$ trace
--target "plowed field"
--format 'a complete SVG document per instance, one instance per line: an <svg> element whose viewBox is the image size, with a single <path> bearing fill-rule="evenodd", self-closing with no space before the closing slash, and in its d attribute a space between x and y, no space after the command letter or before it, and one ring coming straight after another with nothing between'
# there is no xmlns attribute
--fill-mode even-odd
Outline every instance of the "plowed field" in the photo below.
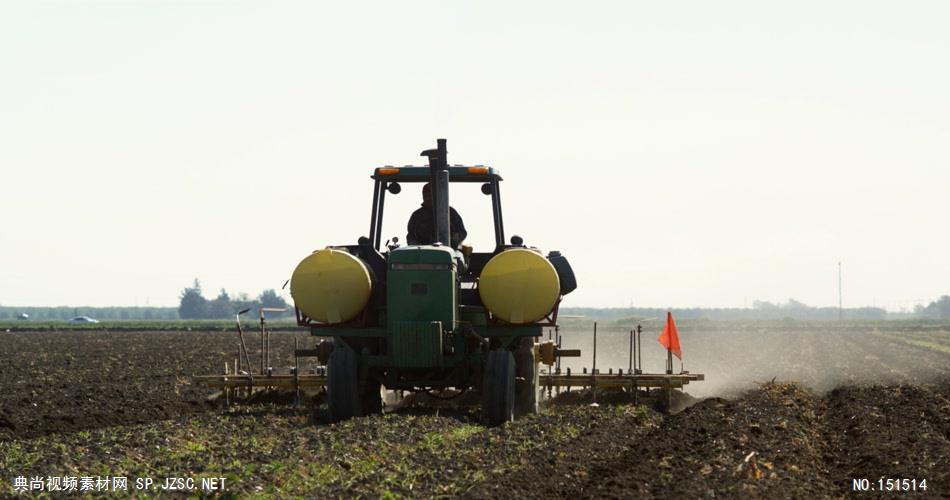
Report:
<svg viewBox="0 0 950 500"><path fill-rule="evenodd" d="M0 494L11 492L17 477L66 477L126 476L130 493L135 493L134 479L225 477L225 493L324 496L460 496L482 498L558 497L763 498L854 496L854 480L868 479L868 488L877 488L888 479L926 481L925 497L950 496L950 356L942 348L950 338L946 324L917 327L884 323L839 328L832 324L683 324L680 329L688 370L706 374L707 381L687 386L696 403L671 416L633 404L563 404L583 397L563 397L536 415L500 428L481 427L474 409L403 408L383 415L329 425L305 407L257 404L226 407L207 401L212 392L189 384L191 374L216 373L235 357L235 334L198 332L24 332L0 334ZM627 339L621 331L601 330L598 367L626 367ZM293 334L275 335L272 344L275 365L288 364ZM663 362L652 335L644 334L644 359L647 371L660 370ZM565 343L586 349L589 338L582 332L565 332ZM893 496L898 494L872 490L861 496ZM623 397L603 397L600 402L630 400Z"/></svg>

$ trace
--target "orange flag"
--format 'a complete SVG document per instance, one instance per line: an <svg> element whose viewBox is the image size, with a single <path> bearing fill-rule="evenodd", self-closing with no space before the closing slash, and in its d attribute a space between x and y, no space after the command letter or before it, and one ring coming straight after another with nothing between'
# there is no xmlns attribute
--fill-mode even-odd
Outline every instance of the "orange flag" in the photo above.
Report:
<svg viewBox="0 0 950 500"><path fill-rule="evenodd" d="M659 343L665 347L669 351L670 351L680 359L682 359L682 353L680 343L676 326L671 312L668 313L667 323L658 339Z"/></svg>

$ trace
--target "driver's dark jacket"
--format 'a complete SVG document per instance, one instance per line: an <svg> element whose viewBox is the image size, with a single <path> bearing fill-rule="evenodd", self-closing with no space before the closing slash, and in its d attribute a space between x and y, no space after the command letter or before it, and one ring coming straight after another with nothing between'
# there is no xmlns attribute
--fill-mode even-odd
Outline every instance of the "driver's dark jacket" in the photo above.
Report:
<svg viewBox="0 0 950 500"><path fill-rule="evenodd" d="M407 244L412 245L423 245L435 243L435 226L433 210L431 206L423 205L411 215L408 224ZM451 247L458 249L467 236L467 232L464 226L462 219L454 208L449 207Z"/></svg>

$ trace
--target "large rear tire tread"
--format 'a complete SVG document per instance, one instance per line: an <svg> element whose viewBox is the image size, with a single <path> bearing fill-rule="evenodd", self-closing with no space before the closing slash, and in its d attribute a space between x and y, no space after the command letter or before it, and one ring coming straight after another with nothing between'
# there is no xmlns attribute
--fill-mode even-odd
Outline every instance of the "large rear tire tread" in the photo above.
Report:
<svg viewBox="0 0 950 500"><path fill-rule="evenodd" d="M328 365L328 404L330 421L338 422L362 415L361 401L359 387L359 366L357 354L349 348L337 348L331 353Z"/></svg>
<svg viewBox="0 0 950 500"><path fill-rule="evenodd" d="M488 353L485 365L482 392L482 414L484 422L488 425L497 426L514 420L515 392L515 359L511 352L506 350L496 350Z"/></svg>

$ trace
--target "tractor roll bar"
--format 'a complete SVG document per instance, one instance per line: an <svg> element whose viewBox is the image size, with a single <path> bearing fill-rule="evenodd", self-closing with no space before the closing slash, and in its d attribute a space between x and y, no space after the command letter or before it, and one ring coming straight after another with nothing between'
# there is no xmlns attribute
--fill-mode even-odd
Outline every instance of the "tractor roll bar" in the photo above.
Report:
<svg viewBox="0 0 950 500"><path fill-rule="evenodd" d="M403 169L404 174L397 175L390 178L382 177L378 173L373 176L375 181L368 241L376 250L380 250L382 238L382 226L386 193L391 182L429 182L432 187L433 205L436 224L435 240L451 246L449 207L449 184L452 178L457 182L488 182L491 187L492 213L494 225L494 233L497 251L505 247L505 235L500 193L500 176L492 169L487 169L488 173L481 172L473 174L465 174L465 166L448 167L446 139L437 139L437 148L424 151L420 154L429 158L429 168L425 176L414 173L406 175L406 171L420 171L423 167L412 167ZM452 169L461 170L459 176L449 174Z"/></svg>

